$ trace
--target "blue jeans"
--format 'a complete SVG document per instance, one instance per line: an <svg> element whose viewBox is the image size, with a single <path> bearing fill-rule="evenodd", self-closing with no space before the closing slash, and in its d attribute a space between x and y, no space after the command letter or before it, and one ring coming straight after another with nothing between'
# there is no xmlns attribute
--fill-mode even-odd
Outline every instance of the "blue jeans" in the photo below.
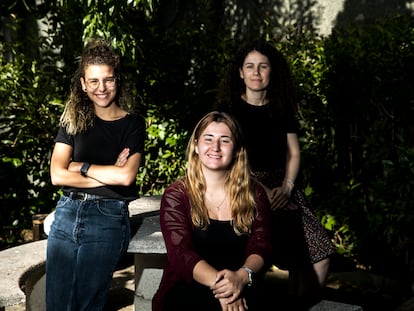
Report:
<svg viewBox="0 0 414 311"><path fill-rule="evenodd" d="M128 208L128 203L123 201L110 199L88 200L84 201L72 199L66 196L62 196L57 203L54 220L51 227L47 243L46 278L46 311L73 311L102 310L105 304L113 273L121 257L127 249L130 239L130 228Z"/></svg>

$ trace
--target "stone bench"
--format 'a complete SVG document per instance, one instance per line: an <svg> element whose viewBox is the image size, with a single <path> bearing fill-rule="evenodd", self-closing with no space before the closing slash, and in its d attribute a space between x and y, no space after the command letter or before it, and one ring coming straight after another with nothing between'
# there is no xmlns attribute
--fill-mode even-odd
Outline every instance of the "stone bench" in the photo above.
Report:
<svg viewBox="0 0 414 311"><path fill-rule="evenodd" d="M145 310L151 310L151 300L157 289L161 279L163 269L167 261L165 244L160 230L159 219L159 215L144 218L142 223L137 232L133 237L129 244L128 253L134 253L135 281L135 286L134 309L142 311Z"/></svg>
<svg viewBox="0 0 414 311"><path fill-rule="evenodd" d="M28 304L25 294L33 285L28 278L28 274L31 270L37 272L35 277L38 277L39 272L44 271L46 256L46 240L41 240L6 249L0 252L0 311L4 311L7 307L24 303ZM29 301L31 297L27 297ZM26 310L30 310L30 308L26 308Z"/></svg>

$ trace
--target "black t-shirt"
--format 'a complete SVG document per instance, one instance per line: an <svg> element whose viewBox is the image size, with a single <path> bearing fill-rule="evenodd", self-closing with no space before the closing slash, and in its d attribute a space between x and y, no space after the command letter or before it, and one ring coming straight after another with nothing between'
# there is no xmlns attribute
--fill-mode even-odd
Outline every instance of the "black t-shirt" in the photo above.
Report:
<svg viewBox="0 0 414 311"><path fill-rule="evenodd" d="M210 219L210 224L205 230L203 229L195 228L193 234L193 242L196 250L200 255L204 259L211 265L218 270L229 269L236 271L244 264L247 244L248 240L246 235L237 235L234 230L231 221L223 221L212 219Z"/></svg>
<svg viewBox="0 0 414 311"><path fill-rule="evenodd" d="M236 117L241 126L245 140L248 157L251 168L253 172L275 172L279 170L285 170L287 147L287 133L297 133L298 127L293 113L282 115L271 113L268 105L256 106L249 104L240 98L240 102L233 104L231 113Z"/></svg>
<svg viewBox="0 0 414 311"><path fill-rule="evenodd" d="M94 125L90 127L84 132L73 135L69 135L63 127L59 128L55 141L73 146L72 161L81 162L87 162L92 164L105 165L113 165L116 161L119 154L124 148L130 148L130 155L137 153L144 154L144 144L146 136L145 125L145 120L137 114L128 114L123 118L112 121L106 121L96 117L94 121ZM77 188L64 186L63 190L69 192L83 192L118 199L133 200L138 198L138 187L134 181L130 186L113 186L111 185L93 188Z"/></svg>

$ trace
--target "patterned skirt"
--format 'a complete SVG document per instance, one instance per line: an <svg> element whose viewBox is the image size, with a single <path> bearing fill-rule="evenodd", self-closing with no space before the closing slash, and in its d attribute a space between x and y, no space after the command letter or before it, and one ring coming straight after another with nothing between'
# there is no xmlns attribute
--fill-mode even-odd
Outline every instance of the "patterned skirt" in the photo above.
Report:
<svg viewBox="0 0 414 311"><path fill-rule="evenodd" d="M299 270L305 268L326 258L335 253L335 248L327 231L323 226L312 209L301 186L296 184L292 191L290 200L285 208L280 208L272 212L272 232L273 264L282 269L289 270ZM284 176L284 172L279 172L276 174L271 174L260 172L255 172L254 175L263 185L270 189L280 186Z"/></svg>

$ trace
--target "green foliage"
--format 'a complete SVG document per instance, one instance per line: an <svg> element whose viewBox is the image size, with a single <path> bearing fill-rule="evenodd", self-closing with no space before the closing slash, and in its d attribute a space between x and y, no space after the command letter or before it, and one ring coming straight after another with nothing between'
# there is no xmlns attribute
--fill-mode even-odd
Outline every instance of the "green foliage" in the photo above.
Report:
<svg viewBox="0 0 414 311"><path fill-rule="evenodd" d="M151 195L162 194L165 188L179 177L184 175L185 166L186 162L184 157L187 140L187 132L179 132L176 122L173 119L165 120L158 118L154 115L154 111L148 111L147 122L147 133L148 137L145 146L145 162L137 178L141 193Z"/></svg>
<svg viewBox="0 0 414 311"><path fill-rule="evenodd" d="M414 173L413 164L414 128L409 125L414 116L413 76L414 62L414 23L412 18L398 17L392 19L379 20L369 24L358 24L335 30L332 36L325 41L328 70L324 80L327 97L333 119L334 139L338 157L337 166L334 171L336 183L324 185L329 193L341 193L342 186L349 180L354 180L359 189L350 196L344 196L345 200L340 201L337 196L336 205L356 238L354 244L360 260L374 265L379 269L388 269L380 262L372 262L372 258L383 258L387 256L401 259L406 266L412 264L413 259L410 255L414 236L413 225L414 218L411 209L414 203L413 188Z"/></svg>
<svg viewBox="0 0 414 311"><path fill-rule="evenodd" d="M324 46L324 40L313 32L304 30L300 34L288 35L285 40L278 44L278 47L287 58L291 66L293 77L296 83L299 100L297 106L299 123L301 131L300 136L300 141L302 154L301 165L308 187L314 188L313 190L309 189L309 195L316 191L319 191L319 185L325 181L331 181L330 172L335 168L336 162L336 153L334 141L333 119L329 109L329 105L325 94L324 83L323 79L328 70ZM320 155L324 155L324 161L321 161ZM329 211L320 210L322 214ZM308 183L312 180L312 186ZM319 172L313 175L312 172Z"/></svg>
<svg viewBox="0 0 414 311"><path fill-rule="evenodd" d="M362 265L383 273L389 273L387 267L391 261L402 268L394 270L395 275L414 264L412 251L414 234L414 217L410 211L414 203L413 188L413 128L409 125L414 116L413 78L411 74L414 65L413 22L412 18L398 17L393 19L379 20L369 24L356 24L336 29L330 38L321 38L309 31L287 37L277 45L288 57L298 87L300 102L298 107L301 129L302 167L306 183L306 191L326 228L331 232L339 253L353 258Z"/></svg>
<svg viewBox="0 0 414 311"><path fill-rule="evenodd" d="M1 148L0 177L4 191L0 196L2 217L0 221L1 226L12 225L18 228L26 228L31 225L31 215L35 213L42 213L50 210L50 202L52 190L50 186L48 164L53 138L50 134L58 119L58 111L62 103L43 86L51 84L47 76L42 74L42 70L36 61L28 63L23 59L16 57L14 63L0 62L1 81L0 85L1 125L0 130Z"/></svg>

